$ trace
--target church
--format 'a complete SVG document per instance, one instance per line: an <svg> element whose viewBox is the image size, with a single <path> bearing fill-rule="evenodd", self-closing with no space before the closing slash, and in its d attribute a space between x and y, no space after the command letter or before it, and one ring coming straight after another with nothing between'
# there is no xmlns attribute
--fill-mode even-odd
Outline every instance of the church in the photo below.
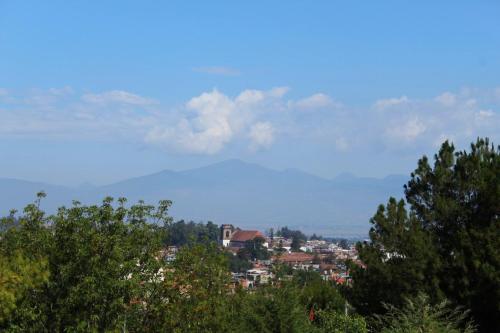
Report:
<svg viewBox="0 0 500 333"><path fill-rule="evenodd" d="M220 239L223 247L240 248L244 248L246 241L251 241L257 238L261 238L264 239L263 247L268 247L268 243L265 236L259 231L255 230L243 230L239 228L235 228L232 224L222 224L220 228L221 230L221 235Z"/></svg>

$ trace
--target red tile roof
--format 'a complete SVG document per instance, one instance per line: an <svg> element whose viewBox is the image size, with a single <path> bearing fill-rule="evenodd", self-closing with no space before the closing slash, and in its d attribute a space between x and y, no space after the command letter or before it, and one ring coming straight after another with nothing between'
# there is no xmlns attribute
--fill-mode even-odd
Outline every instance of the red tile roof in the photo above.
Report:
<svg viewBox="0 0 500 333"><path fill-rule="evenodd" d="M253 230L238 230L231 236L231 241L238 242L243 242L257 238L257 237L264 238L264 236L261 232Z"/></svg>
<svg viewBox="0 0 500 333"><path fill-rule="evenodd" d="M278 257L276 257L276 260L283 262L299 262L312 261L313 257L314 256L306 253L298 252L293 252L291 253L282 254L282 255Z"/></svg>

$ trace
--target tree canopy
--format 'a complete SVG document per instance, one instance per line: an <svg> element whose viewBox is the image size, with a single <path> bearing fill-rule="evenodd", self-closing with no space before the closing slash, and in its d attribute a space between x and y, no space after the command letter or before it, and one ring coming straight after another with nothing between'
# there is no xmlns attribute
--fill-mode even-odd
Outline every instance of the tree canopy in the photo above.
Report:
<svg viewBox="0 0 500 333"><path fill-rule="evenodd" d="M310 308L334 312L343 301L335 286L320 280L318 274L302 283L298 277L288 282L277 277L270 284L250 293L232 284L227 253L213 241L207 242L205 237L199 237L184 244L177 253L174 261L163 260L171 229L171 218L167 215L170 201L162 201L156 206L146 205L143 201L127 207L125 199L114 200L108 197L99 205L86 206L76 202L69 208L61 207L55 215L47 215L40 209L41 193L35 202L27 207L22 214L1 219L0 238L0 330L7 332L158 332L322 332L322 322L309 320ZM262 255L262 240L257 240L244 249L257 258Z"/></svg>
<svg viewBox="0 0 500 333"><path fill-rule="evenodd" d="M286 226L281 228L276 231L276 236L281 237L288 239L292 239L295 238L299 240L300 241L307 241L307 236L299 230L294 230L290 229Z"/></svg>
<svg viewBox="0 0 500 333"><path fill-rule="evenodd" d="M415 296L420 292L426 292L434 303L446 297L454 304L470 309L475 321L482 332L495 332L500 326L500 228L500 147L489 143L488 139L478 139L468 151L455 151L454 145L446 141L435 156L433 166L425 156L418 161L418 166L405 186L406 201L391 198L386 206L381 205L371 221L370 242L358 244L359 256L364 265L352 267L354 282L350 297L352 302L362 314L384 313L383 301L395 307L403 306L406 298Z"/></svg>
<svg viewBox="0 0 500 333"><path fill-rule="evenodd" d="M167 226L167 237L166 241L169 245L180 246L188 244L217 242L219 238L219 227L209 220L207 223L196 223L192 221L186 223L183 219Z"/></svg>

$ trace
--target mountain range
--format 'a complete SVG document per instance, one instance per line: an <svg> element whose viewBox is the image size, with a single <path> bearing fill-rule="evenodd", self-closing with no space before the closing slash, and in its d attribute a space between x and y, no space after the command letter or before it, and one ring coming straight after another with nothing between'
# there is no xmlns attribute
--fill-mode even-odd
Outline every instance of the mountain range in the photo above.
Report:
<svg viewBox="0 0 500 333"><path fill-rule="evenodd" d="M68 205L75 199L87 204L99 203L105 196L126 197L130 204L140 199L153 204L164 198L174 201L170 213L176 219L203 221L211 220L216 223L230 223L236 226L263 230L285 226L299 229L307 234L318 233L328 236L359 237L366 236L370 226L369 219L375 212L379 204L385 203L390 196L401 197L407 177L399 175L392 175L381 179L358 177L348 174L343 174L333 179L326 179L294 169L278 171L238 160L229 160L204 167L182 171L165 170L154 174L133 178L103 186L93 186L89 184L75 188L47 184L14 179L0 178L0 216L4 216L13 208L20 210L28 203L33 201L36 193L43 189L48 195L43 199L41 208L52 214L59 206Z"/></svg>

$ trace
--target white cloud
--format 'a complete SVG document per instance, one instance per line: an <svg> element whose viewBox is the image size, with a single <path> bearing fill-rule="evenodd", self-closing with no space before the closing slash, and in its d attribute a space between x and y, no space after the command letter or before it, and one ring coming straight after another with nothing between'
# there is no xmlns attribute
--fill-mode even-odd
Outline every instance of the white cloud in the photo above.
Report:
<svg viewBox="0 0 500 333"><path fill-rule="evenodd" d="M230 118L234 110L234 102L224 95L215 90L210 93L204 93L198 97L191 99L187 104L187 108L197 113L197 117L190 123L186 120L182 121L182 129L187 131L187 136L181 142L188 150L199 153L205 152L210 154L217 152L222 148L224 144L230 141L234 133Z"/></svg>
<svg viewBox="0 0 500 333"><path fill-rule="evenodd" d="M154 100L128 92L115 90L83 95L69 88L29 90L25 94L9 90L6 97L0 98L0 137L15 137L50 138L61 140L80 138L87 140L144 143L184 154L217 154L228 146L239 147L249 147L253 150L272 146L276 141L295 140L311 147L332 147L337 151L354 151L358 149L385 150L426 151L443 138L452 138L464 145L479 136L487 136L496 142L500 140L500 123L499 119L500 101L494 98L494 90L464 89L457 92L446 92L427 99L413 99L405 96L377 101L371 105L352 107L344 104L340 109L334 98L319 93L294 100L287 98L288 87L279 87L268 90L247 89L231 97L218 90L205 92L188 100L182 105L175 108L165 106ZM329 112L295 112L299 109L308 109L323 108Z"/></svg>
<svg viewBox="0 0 500 333"><path fill-rule="evenodd" d="M392 126L387 129L387 134L391 137L397 139L401 139L407 141L412 141L425 132L427 128L424 123L415 117L404 121L404 122L392 124Z"/></svg>
<svg viewBox="0 0 500 333"><path fill-rule="evenodd" d="M269 96L272 97L277 98L281 98L291 89L288 87L285 86L281 87L276 87L271 89L268 93Z"/></svg>
<svg viewBox="0 0 500 333"><path fill-rule="evenodd" d="M274 141L274 129L271 123L267 122L258 122L253 124L250 128L249 136L251 140L251 144L250 146L252 150L256 150L262 147L267 147L271 146Z"/></svg>
<svg viewBox="0 0 500 333"><path fill-rule="evenodd" d="M269 91L255 90L245 90L232 99L215 89L210 92L206 92L188 101L184 112L182 112L176 125L165 124L156 126L147 133L146 141L174 150L187 153L204 154L215 154L222 150L225 145L237 138L242 138L247 135L251 140L251 146L255 148L272 145L274 130L270 123L257 121L260 115L269 111L267 102L286 92L281 88L276 88Z"/></svg>
<svg viewBox="0 0 500 333"><path fill-rule="evenodd" d="M475 108L477 105L477 100L473 98L472 98L465 100L464 106L468 108Z"/></svg>
<svg viewBox="0 0 500 333"><path fill-rule="evenodd" d="M67 86L62 88L36 89L32 89L22 100L27 104L33 107L38 107L49 108L53 106L57 103L65 99L70 97L73 93L73 89ZM15 99L11 97L11 102L15 101Z"/></svg>
<svg viewBox="0 0 500 333"><path fill-rule="evenodd" d="M186 120L181 120L176 127L172 128L168 127L167 128L155 127L146 134L145 141L154 144L167 148L187 153L204 154L214 154L220 151L224 146L231 139L232 133L231 129L227 123L222 123L217 127L208 127L200 131L195 131L190 123Z"/></svg>
<svg viewBox="0 0 500 333"><path fill-rule="evenodd" d="M260 102L265 99L265 94L263 91L255 90L245 90L238 95L235 101L237 103L244 104L249 103L247 104L252 104Z"/></svg>
<svg viewBox="0 0 500 333"><path fill-rule="evenodd" d="M58 96L72 95L74 92L74 91L71 87L67 86L60 88L51 88L49 89L49 93L53 95Z"/></svg>
<svg viewBox="0 0 500 333"><path fill-rule="evenodd" d="M208 74L220 75L225 76L236 76L240 74L240 71L236 69L230 67L220 66L210 66L206 67L199 67L193 68L193 71L196 72Z"/></svg>
<svg viewBox="0 0 500 333"><path fill-rule="evenodd" d="M299 109L303 109L305 110L310 109L314 109L325 108L333 105L334 103L332 99L327 95L322 93L317 93L315 94L310 96L303 99L301 99L294 103L294 106L298 108Z"/></svg>
<svg viewBox="0 0 500 333"><path fill-rule="evenodd" d="M440 95L435 98L436 101L444 106L449 107L454 106L456 102L457 98L456 95L449 92L444 92L444 93Z"/></svg>
<svg viewBox="0 0 500 333"><path fill-rule="evenodd" d="M408 96L402 96L398 98L378 99L374 104L375 108L379 109L383 109L403 104L409 103L411 101L406 97Z"/></svg>
<svg viewBox="0 0 500 333"><path fill-rule="evenodd" d="M45 89L35 89L22 93L14 93L10 105L2 107L0 102L0 136L7 135L41 138L49 138L63 140L81 138L93 140L126 140L136 141L142 134L145 124L152 122L150 114L142 113L141 106L138 106L138 110L128 110L128 112L121 112L119 105L96 103L82 103L82 97L69 87Z"/></svg>
<svg viewBox="0 0 500 333"><path fill-rule="evenodd" d="M446 139L454 140L456 144L462 145L470 142L479 137L489 137L494 140L499 138L497 133L500 133L500 126L495 109L500 106L492 98L492 89L485 90L468 88L460 90L456 93L450 92L443 93L432 99L411 99L388 112L376 113L377 119L371 119L372 126L385 123L381 126L385 136L383 143L388 149L399 148L419 150L434 148L438 142L442 142Z"/></svg>
<svg viewBox="0 0 500 333"><path fill-rule="evenodd" d="M479 110L476 114L478 118L482 119L486 119L494 116L494 112L491 110Z"/></svg>
<svg viewBox="0 0 500 333"><path fill-rule="evenodd" d="M88 103L101 104L109 104L113 103L134 105L139 106L143 106L157 104L158 102L153 99L148 98L137 95L126 91L116 90L108 91L98 94L86 94L82 96L82 100Z"/></svg>

